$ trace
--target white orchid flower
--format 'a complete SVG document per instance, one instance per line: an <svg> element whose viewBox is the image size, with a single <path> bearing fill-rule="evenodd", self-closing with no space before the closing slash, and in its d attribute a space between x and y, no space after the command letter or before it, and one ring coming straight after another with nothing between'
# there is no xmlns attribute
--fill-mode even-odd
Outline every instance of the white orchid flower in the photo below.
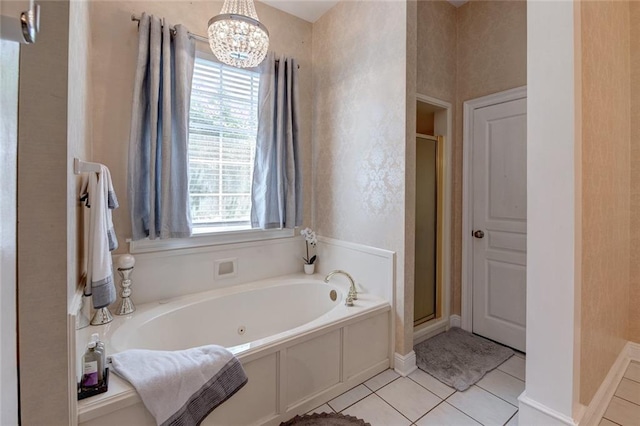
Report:
<svg viewBox="0 0 640 426"><path fill-rule="evenodd" d="M309 255L309 244L314 248L317 244L317 238L316 234L312 229L307 227L307 228L301 230L300 234L304 237L306 245L306 250L307 254L306 258L303 258L306 264L313 264L317 258L315 255L311 257Z"/></svg>

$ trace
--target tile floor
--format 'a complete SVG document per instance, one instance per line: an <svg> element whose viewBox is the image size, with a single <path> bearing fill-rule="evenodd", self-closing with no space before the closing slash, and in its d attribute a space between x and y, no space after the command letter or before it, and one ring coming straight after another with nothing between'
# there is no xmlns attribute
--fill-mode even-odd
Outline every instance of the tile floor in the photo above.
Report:
<svg viewBox="0 0 640 426"><path fill-rule="evenodd" d="M387 370L369 380L310 412L339 412L361 418L375 426L430 426L501 425L513 426L518 424L517 398L525 389L525 359L523 354L516 354L496 369L490 372L477 383L464 392L459 392L434 378L421 370L417 370L407 377L401 377L392 370Z"/></svg>
<svg viewBox="0 0 640 426"><path fill-rule="evenodd" d="M609 426L613 425L630 426L636 426L640 425L640 363L633 361L629 365L608 407L599 426Z"/></svg>

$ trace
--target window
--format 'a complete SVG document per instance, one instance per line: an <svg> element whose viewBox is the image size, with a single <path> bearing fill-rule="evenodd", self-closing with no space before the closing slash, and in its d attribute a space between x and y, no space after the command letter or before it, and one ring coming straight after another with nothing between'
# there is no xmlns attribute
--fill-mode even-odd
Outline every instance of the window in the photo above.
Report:
<svg viewBox="0 0 640 426"><path fill-rule="evenodd" d="M131 241L129 249L131 253L146 253L167 250L205 248L209 246L293 237L293 229L251 229L250 219L252 178L256 144L259 77L257 72L222 65L204 53L198 52L195 60L190 109L189 138L190 202L194 237L179 239Z"/></svg>
<svg viewBox="0 0 640 426"><path fill-rule="evenodd" d="M242 229L250 228L251 189L257 130L257 115L259 76L257 72L227 66L199 54L195 61L191 98L189 132L190 206L195 233L203 228L209 232L217 230Z"/></svg>

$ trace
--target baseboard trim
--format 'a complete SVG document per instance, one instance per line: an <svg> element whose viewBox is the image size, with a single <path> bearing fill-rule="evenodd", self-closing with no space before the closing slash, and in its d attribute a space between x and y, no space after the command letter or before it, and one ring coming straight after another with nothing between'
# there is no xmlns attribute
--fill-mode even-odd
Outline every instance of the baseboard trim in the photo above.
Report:
<svg viewBox="0 0 640 426"><path fill-rule="evenodd" d="M461 316L459 315L451 315L450 318L450 327L456 327L460 328L461 326Z"/></svg>
<svg viewBox="0 0 640 426"><path fill-rule="evenodd" d="M602 418L618 386L621 381L628 366L632 360L640 361L640 344L632 342L627 342L614 363L592 399L580 424L582 426L598 425Z"/></svg>
<svg viewBox="0 0 640 426"><path fill-rule="evenodd" d="M446 331L449 327L450 320L446 318L442 318L437 320L432 320L426 323L414 328L413 341L414 346L436 335Z"/></svg>
<svg viewBox="0 0 640 426"><path fill-rule="evenodd" d="M627 342L626 347L627 353L630 359L631 360L640 362L640 343L632 342L628 341L630 342Z"/></svg>
<svg viewBox="0 0 640 426"><path fill-rule="evenodd" d="M577 423L572 419L528 397L525 390L518 398L519 404L519 424L524 424L552 426L560 425L573 426L577 426Z"/></svg>
<svg viewBox="0 0 640 426"><path fill-rule="evenodd" d="M407 376L417 369L416 360L416 355L414 351L412 351L406 355L402 355L398 353L395 353L394 358L394 370L403 377Z"/></svg>

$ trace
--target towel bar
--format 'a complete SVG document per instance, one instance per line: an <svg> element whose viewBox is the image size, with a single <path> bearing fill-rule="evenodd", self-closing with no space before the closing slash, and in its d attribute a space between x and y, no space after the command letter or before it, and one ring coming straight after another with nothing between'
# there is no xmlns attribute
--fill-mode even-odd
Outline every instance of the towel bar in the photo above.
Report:
<svg viewBox="0 0 640 426"><path fill-rule="evenodd" d="M101 170L101 164L97 163L87 162L81 160L77 158L74 158L74 174L88 173L93 172L99 173Z"/></svg>

